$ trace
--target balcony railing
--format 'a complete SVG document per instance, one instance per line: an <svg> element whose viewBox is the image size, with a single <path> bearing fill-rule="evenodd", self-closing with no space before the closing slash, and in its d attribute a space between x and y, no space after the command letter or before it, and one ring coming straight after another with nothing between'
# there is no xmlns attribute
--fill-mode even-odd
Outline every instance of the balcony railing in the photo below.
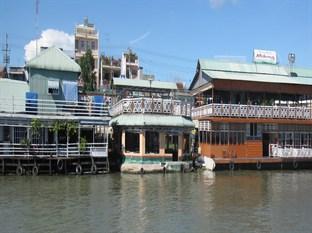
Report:
<svg viewBox="0 0 312 233"><path fill-rule="evenodd" d="M250 105L228 104L209 104L203 106L192 109L192 118L209 117L224 117L247 118L264 118L287 119L312 119L312 112L310 108L306 107L299 107L277 106L268 106Z"/></svg>
<svg viewBox="0 0 312 233"><path fill-rule="evenodd" d="M114 105L112 107L110 112L112 116L115 116L126 113L145 113L162 114L182 116L191 116L191 104L178 100L165 99L157 98L126 98L128 99L123 99L118 102Z"/></svg>
<svg viewBox="0 0 312 233"><path fill-rule="evenodd" d="M76 102L56 100L29 99L23 99L12 98L8 99L0 99L0 114L26 114L33 115L66 116L71 117L69 116L84 117L101 117L108 116L108 107L102 103L86 102Z"/></svg>
<svg viewBox="0 0 312 233"><path fill-rule="evenodd" d="M291 158L312 158L312 148L306 147L296 148L292 146L283 146L285 147L280 146L277 144L271 144L269 145L270 149L270 156L272 157Z"/></svg>
<svg viewBox="0 0 312 233"><path fill-rule="evenodd" d="M59 144L58 145L54 144L33 144L29 146L17 143L0 143L0 157L27 157L31 156L40 157L75 157L79 156L102 157L107 157L108 153L107 152L107 143L87 143L83 150L80 149L79 143Z"/></svg>

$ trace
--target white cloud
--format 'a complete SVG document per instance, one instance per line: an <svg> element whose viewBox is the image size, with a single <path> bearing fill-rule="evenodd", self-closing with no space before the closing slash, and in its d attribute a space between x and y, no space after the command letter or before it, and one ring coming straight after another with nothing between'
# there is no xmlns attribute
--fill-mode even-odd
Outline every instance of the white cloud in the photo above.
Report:
<svg viewBox="0 0 312 233"><path fill-rule="evenodd" d="M129 43L132 45L137 43L143 40L148 37L151 33L152 32L147 31L149 32L146 32L142 35L135 39L130 41Z"/></svg>
<svg viewBox="0 0 312 233"><path fill-rule="evenodd" d="M65 32L53 29L47 29L43 31L42 31L41 35L37 42L38 44L37 49L39 54L40 48L41 47L48 47L55 46L64 50L69 51L74 51L74 35L72 35L65 33ZM36 40L31 40L29 43L24 46L25 52L25 60L27 61L31 59L36 56Z"/></svg>
<svg viewBox="0 0 312 233"><path fill-rule="evenodd" d="M239 1L237 0L209 0L209 3L212 9L213 7L214 9L223 7L226 3L227 5L228 3L233 5L237 3Z"/></svg>

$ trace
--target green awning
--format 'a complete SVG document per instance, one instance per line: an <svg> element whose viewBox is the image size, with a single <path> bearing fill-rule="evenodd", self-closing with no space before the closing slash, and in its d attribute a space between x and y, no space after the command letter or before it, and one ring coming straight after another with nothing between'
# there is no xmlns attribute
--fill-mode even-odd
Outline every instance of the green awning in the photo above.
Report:
<svg viewBox="0 0 312 233"><path fill-rule="evenodd" d="M132 87L145 88L162 89L173 90L177 90L177 88L176 83L171 82L155 81L132 79L114 78L113 81L113 85L116 87Z"/></svg>
<svg viewBox="0 0 312 233"><path fill-rule="evenodd" d="M170 127L179 127L194 128L195 126L192 120L186 118L182 116L161 115L153 114L122 114L112 119L109 124L111 126L115 124L121 126L149 126Z"/></svg>

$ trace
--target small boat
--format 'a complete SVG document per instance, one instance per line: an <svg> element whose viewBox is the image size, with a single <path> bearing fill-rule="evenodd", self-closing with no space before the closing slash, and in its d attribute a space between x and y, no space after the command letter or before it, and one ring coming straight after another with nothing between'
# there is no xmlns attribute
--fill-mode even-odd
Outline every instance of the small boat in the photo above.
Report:
<svg viewBox="0 0 312 233"><path fill-rule="evenodd" d="M205 156L203 157L204 163L202 165L205 169L213 171L214 170L216 165L213 159L209 157L205 157Z"/></svg>

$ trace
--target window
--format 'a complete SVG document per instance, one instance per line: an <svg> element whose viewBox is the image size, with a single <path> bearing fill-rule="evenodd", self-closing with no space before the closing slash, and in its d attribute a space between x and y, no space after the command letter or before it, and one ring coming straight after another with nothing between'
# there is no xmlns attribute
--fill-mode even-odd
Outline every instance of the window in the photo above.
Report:
<svg viewBox="0 0 312 233"><path fill-rule="evenodd" d="M95 47L95 41L93 41L92 40L91 45L92 50L93 50L97 49Z"/></svg>
<svg viewBox="0 0 312 233"><path fill-rule="evenodd" d="M146 131L145 138L145 147L146 153L152 153L159 154L159 133L157 132Z"/></svg>
<svg viewBox="0 0 312 233"><path fill-rule="evenodd" d="M165 153L173 153L178 150L178 136L176 135L166 135L166 139L165 142L166 144L165 149ZM200 135L204 134L203 133L201 130Z"/></svg>
<svg viewBox="0 0 312 233"><path fill-rule="evenodd" d="M22 139L26 138L27 136L27 128L23 127L14 127L14 143L21 143Z"/></svg>
<svg viewBox="0 0 312 233"><path fill-rule="evenodd" d="M139 133L126 132L125 135L125 150L126 152L130 152L139 153L140 152L139 145L140 145L139 138Z"/></svg>
<svg viewBox="0 0 312 233"><path fill-rule="evenodd" d="M189 153L190 151L189 134L183 134L183 153ZM207 132L204 133L207 135Z"/></svg>
<svg viewBox="0 0 312 233"><path fill-rule="evenodd" d="M250 136L252 137L256 137L257 135L257 123L250 123Z"/></svg>
<svg viewBox="0 0 312 233"><path fill-rule="evenodd" d="M59 93L59 80L48 80L48 94L54 95L58 95Z"/></svg>

